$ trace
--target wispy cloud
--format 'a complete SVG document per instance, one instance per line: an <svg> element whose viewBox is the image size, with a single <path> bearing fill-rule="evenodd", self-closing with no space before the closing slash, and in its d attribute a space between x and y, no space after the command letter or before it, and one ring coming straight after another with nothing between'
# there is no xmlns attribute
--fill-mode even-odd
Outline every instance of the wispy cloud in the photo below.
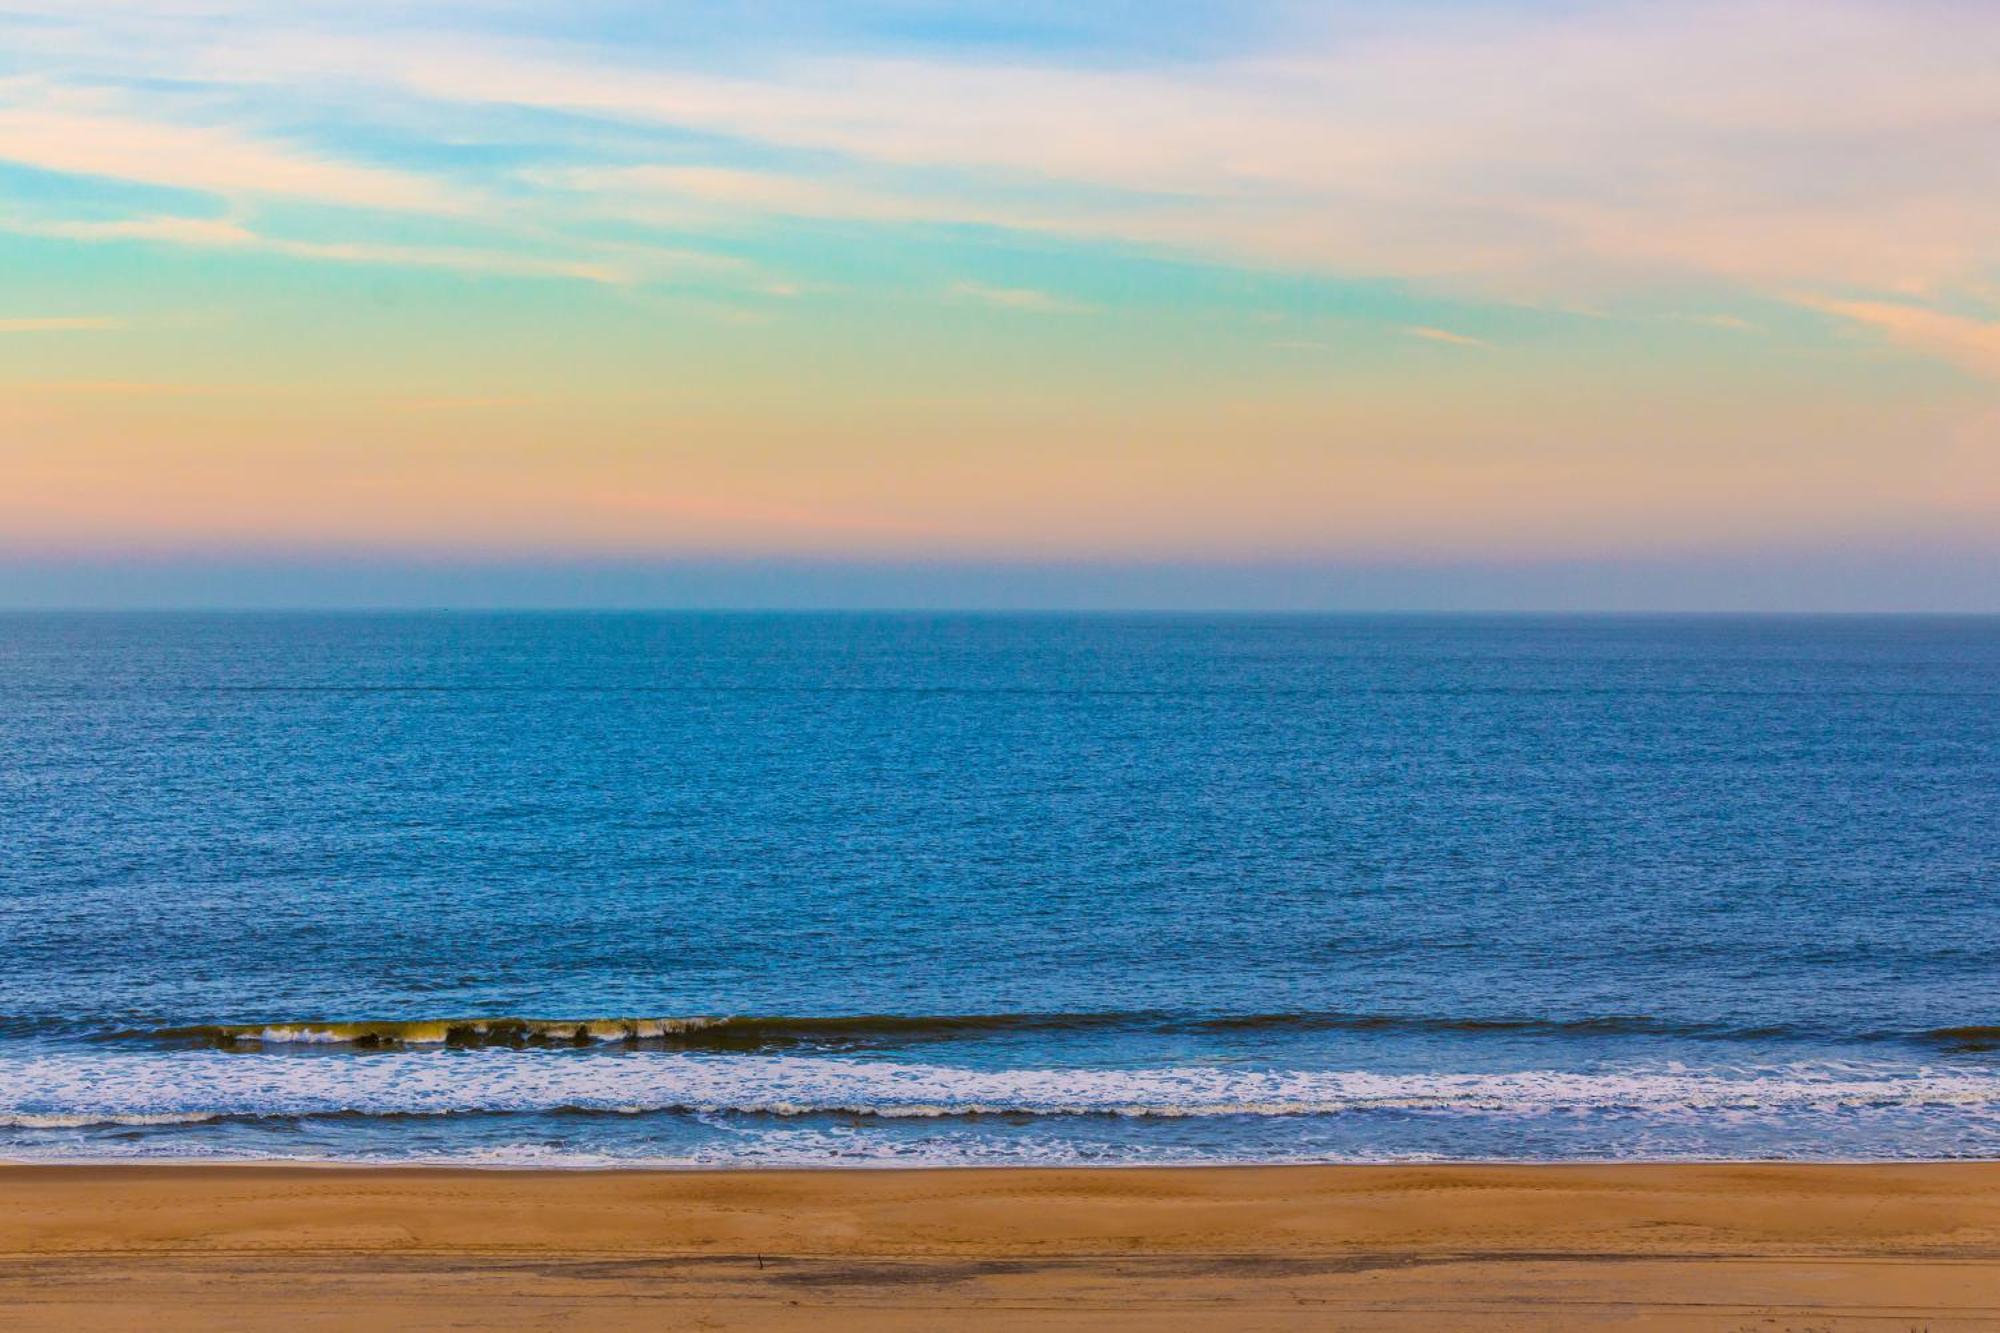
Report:
<svg viewBox="0 0 2000 1333"><path fill-rule="evenodd" d="M717 166L643 165L532 170L522 174L531 183L588 196L609 208L630 210L633 206L697 208L726 213L876 221L957 220L980 212L979 206L962 201L925 200L891 191L872 190L847 183L778 172Z"/></svg>
<svg viewBox="0 0 2000 1333"><path fill-rule="evenodd" d="M1091 313L1096 307L1035 289L992 286L970 281L961 281L951 285L946 292L950 297L1005 309L1048 314Z"/></svg>
<svg viewBox="0 0 2000 1333"><path fill-rule="evenodd" d="M92 242L129 240L152 241L198 246L233 247L254 245L260 239L243 225L227 219L174 216L153 216L110 220L35 220L17 219L3 225L20 233Z"/></svg>
<svg viewBox="0 0 2000 1333"><path fill-rule="evenodd" d="M265 236L231 220L162 216L108 221L0 221L0 230L90 242L143 241L206 248L254 251L310 261L442 269L479 274L573 279L606 284L625 284L638 280L635 268L608 261L552 259L470 247L394 245L377 243L302 241Z"/></svg>
<svg viewBox="0 0 2000 1333"><path fill-rule="evenodd" d="M116 115L17 105L0 108L0 159L46 170L242 197L284 197L372 209L442 213L461 212L470 205L460 192L424 176L335 160L307 150L261 141L231 127L178 124L137 114Z"/></svg>
<svg viewBox="0 0 2000 1333"><path fill-rule="evenodd" d="M1405 335L1424 340L1462 346L1479 347L1491 346L1485 340L1439 328L1426 326L1407 326L1402 331Z"/></svg>
<svg viewBox="0 0 2000 1333"><path fill-rule="evenodd" d="M2000 175L1984 165L2000 97L1990 64L2000 46L2000 16L1986 6L1876 0L1699 0L1691 5L1424 11L1301 33L1287 50L1167 67L1081 67L1025 58L775 57L726 77L675 62L573 43L310 36L262 29L206 51L194 68L209 79L371 85L432 104L535 110L641 130L695 131L737 144L823 153L879 174L941 169L984 180L985 196L763 172L734 164L590 166L601 191L669 192L771 213L869 217L982 216L1097 237L1357 273L1385 273L1490 289L1584 287L1696 272L1764 283L1809 278L1883 288L1957 280L1994 258Z"/></svg>
<svg viewBox="0 0 2000 1333"><path fill-rule="evenodd" d="M1774 294L1800 288L1938 303L2000 269L2000 160L1990 150L2000 111L2000 8L1945 0L1618 0L1587 6L1258 7L1252 30L1284 39L1161 60L1080 60L1058 48L890 44L858 24L838 40L798 41L773 24L720 60L625 30L475 4L264 7L238 0L143 6L111 0L12 0L4 11L35 17L10 31L42 56L43 75L0 80L0 160L83 177L204 192L228 202L230 221L176 216L61 224L75 240L153 240L311 259L626 284L677 272L692 236L805 218L873 226L966 222L1242 265L1395 280L1458 296L1594 311L1633 291ZM359 219L284 236L264 205L304 202L463 227L448 245ZM1047 292L961 283L951 299L1049 313L1085 307ZM1908 345L1963 362L1962 340L1904 335ZM1408 336L1473 346L1468 336L1416 326ZM1733 315L1691 316L1720 329L1743 327Z"/></svg>
<svg viewBox="0 0 2000 1333"><path fill-rule="evenodd" d="M1977 319L1913 305L1887 302L1802 298L1802 302L1830 314L1865 325L1902 346L1945 359L1979 375L2000 378L2000 322Z"/></svg>
<svg viewBox="0 0 2000 1333"><path fill-rule="evenodd" d="M119 330L129 326L125 319L106 316L58 316L54 317L0 317L0 334L57 333Z"/></svg>

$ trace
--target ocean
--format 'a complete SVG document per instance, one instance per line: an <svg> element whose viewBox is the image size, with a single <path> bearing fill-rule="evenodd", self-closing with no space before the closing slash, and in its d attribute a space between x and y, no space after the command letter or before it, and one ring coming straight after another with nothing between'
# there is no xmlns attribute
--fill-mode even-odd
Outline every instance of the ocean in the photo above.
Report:
<svg viewBox="0 0 2000 1333"><path fill-rule="evenodd" d="M0 1159L246 1158L566 1165L891 1165L1473 1160L1866 1159L2000 1157L2000 618L584 614L0 615Z"/></svg>

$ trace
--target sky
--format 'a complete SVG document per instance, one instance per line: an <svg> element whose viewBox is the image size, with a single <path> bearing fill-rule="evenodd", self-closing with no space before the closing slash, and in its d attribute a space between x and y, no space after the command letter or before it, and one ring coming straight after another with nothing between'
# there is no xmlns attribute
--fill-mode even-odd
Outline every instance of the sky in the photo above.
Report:
<svg viewBox="0 0 2000 1333"><path fill-rule="evenodd" d="M0 605L879 605L2000 610L2000 5L1987 0L1430 0L623 2L611 0L0 0Z"/></svg>

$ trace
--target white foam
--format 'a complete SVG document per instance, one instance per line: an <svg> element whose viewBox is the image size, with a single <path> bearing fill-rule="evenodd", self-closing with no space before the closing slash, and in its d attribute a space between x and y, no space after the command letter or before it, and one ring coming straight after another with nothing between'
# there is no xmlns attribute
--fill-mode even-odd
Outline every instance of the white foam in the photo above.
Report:
<svg viewBox="0 0 2000 1333"><path fill-rule="evenodd" d="M0 1128L49 1129L82 1128L109 1125L133 1126L137 1127L198 1123L224 1118L221 1112L113 1113L81 1111L77 1112L30 1112L0 1113Z"/></svg>
<svg viewBox="0 0 2000 1333"><path fill-rule="evenodd" d="M821 1112L911 1119L990 1114L1186 1117L1330 1115L1373 1111L1518 1116L1600 1113L1678 1118L1943 1108L2000 1116L2000 1072L1848 1064L1794 1065L1696 1071L1666 1065L1595 1072L1536 1070L1496 1073L1396 1073L1191 1067L1126 1070L1044 1068L989 1070L809 1056L477 1050L346 1058L217 1052L49 1052L0 1058L0 1125L22 1128L148 1123L222 1116L415 1115L576 1110L631 1114L665 1111L793 1117Z"/></svg>
<svg viewBox="0 0 2000 1333"><path fill-rule="evenodd" d="M229 1042L268 1045L336 1045L368 1041L399 1046L443 1046L459 1038L518 1038L531 1044L610 1043L632 1040L647 1040L695 1032L730 1023L726 1015L649 1018L545 1019L506 1017L206 1026L167 1030L166 1035L200 1035Z"/></svg>

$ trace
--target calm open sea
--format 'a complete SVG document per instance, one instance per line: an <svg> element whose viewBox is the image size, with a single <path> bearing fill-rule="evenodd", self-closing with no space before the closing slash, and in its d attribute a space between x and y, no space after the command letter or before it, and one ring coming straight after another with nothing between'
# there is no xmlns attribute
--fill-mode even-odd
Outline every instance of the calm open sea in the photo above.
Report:
<svg viewBox="0 0 2000 1333"><path fill-rule="evenodd" d="M1525 1158L1529 1159L2000 1156L2000 619L305 614L0 616L0 1158L273 1157L553 1163L1076 1163Z"/></svg>

